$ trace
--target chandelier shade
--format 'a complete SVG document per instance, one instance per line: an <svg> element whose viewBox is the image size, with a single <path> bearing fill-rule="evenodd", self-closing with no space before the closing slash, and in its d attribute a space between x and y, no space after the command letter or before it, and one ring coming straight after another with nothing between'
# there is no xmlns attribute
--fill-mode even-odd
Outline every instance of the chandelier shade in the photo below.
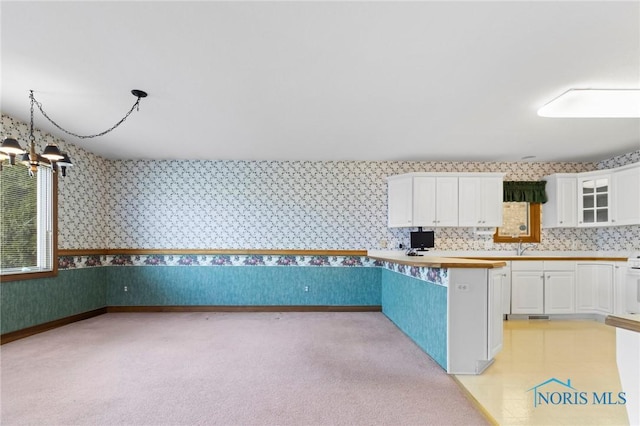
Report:
<svg viewBox="0 0 640 426"><path fill-rule="evenodd" d="M58 167L63 177L66 177L67 168L73 166L73 165L70 158L67 153L62 153L63 158L57 161L56 164Z"/></svg>
<svg viewBox="0 0 640 426"><path fill-rule="evenodd" d="M6 138L0 146L0 151L8 155L17 155L22 154L26 151L22 148L17 140L12 138Z"/></svg>
<svg viewBox="0 0 640 426"><path fill-rule="evenodd" d="M45 148L41 156L51 161L57 161L63 159L63 155L61 153L58 147L54 144L48 144Z"/></svg>

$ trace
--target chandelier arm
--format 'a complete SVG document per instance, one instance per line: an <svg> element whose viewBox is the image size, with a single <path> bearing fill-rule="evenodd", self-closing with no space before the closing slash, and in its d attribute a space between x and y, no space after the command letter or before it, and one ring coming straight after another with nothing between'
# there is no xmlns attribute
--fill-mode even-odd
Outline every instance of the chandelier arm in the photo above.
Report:
<svg viewBox="0 0 640 426"><path fill-rule="evenodd" d="M82 139L87 139L102 136L112 131L122 124L129 116L135 109L139 109L140 98L146 96L146 93L144 96L138 95L135 102L131 108L122 119L121 119L115 124L106 130L102 132L96 134L88 135L81 135L67 130L62 127L47 115L43 108L41 103L36 100L33 94L33 91L31 91L30 97L32 101L38 108L44 117L51 123L60 130L72 136Z"/></svg>

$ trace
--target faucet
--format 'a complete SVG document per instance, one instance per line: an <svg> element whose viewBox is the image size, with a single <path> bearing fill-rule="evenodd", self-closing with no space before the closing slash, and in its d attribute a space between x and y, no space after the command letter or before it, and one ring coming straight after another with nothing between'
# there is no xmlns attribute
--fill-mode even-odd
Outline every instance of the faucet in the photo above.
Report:
<svg viewBox="0 0 640 426"><path fill-rule="evenodd" d="M533 247L534 246L533 244L524 246L522 244L522 240L519 240L518 243L517 252L517 256L522 256L526 250Z"/></svg>

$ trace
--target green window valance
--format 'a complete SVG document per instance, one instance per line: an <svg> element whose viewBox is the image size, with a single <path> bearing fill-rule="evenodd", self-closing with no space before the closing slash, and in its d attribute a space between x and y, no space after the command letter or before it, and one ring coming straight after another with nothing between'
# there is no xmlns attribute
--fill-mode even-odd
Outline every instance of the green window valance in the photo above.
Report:
<svg viewBox="0 0 640 426"><path fill-rule="evenodd" d="M548 200L545 191L546 181L505 181L503 184L503 202L519 202L540 203L544 203Z"/></svg>

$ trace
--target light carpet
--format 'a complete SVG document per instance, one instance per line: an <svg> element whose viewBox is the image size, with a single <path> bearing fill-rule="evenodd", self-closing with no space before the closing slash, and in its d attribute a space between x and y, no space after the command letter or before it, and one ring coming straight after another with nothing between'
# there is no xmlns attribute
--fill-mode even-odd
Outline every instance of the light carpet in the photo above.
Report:
<svg viewBox="0 0 640 426"><path fill-rule="evenodd" d="M9 343L1 347L1 425L33 424L42 425L416 425L462 425L487 424L486 420L464 395L454 380L381 313L111 313Z"/></svg>

